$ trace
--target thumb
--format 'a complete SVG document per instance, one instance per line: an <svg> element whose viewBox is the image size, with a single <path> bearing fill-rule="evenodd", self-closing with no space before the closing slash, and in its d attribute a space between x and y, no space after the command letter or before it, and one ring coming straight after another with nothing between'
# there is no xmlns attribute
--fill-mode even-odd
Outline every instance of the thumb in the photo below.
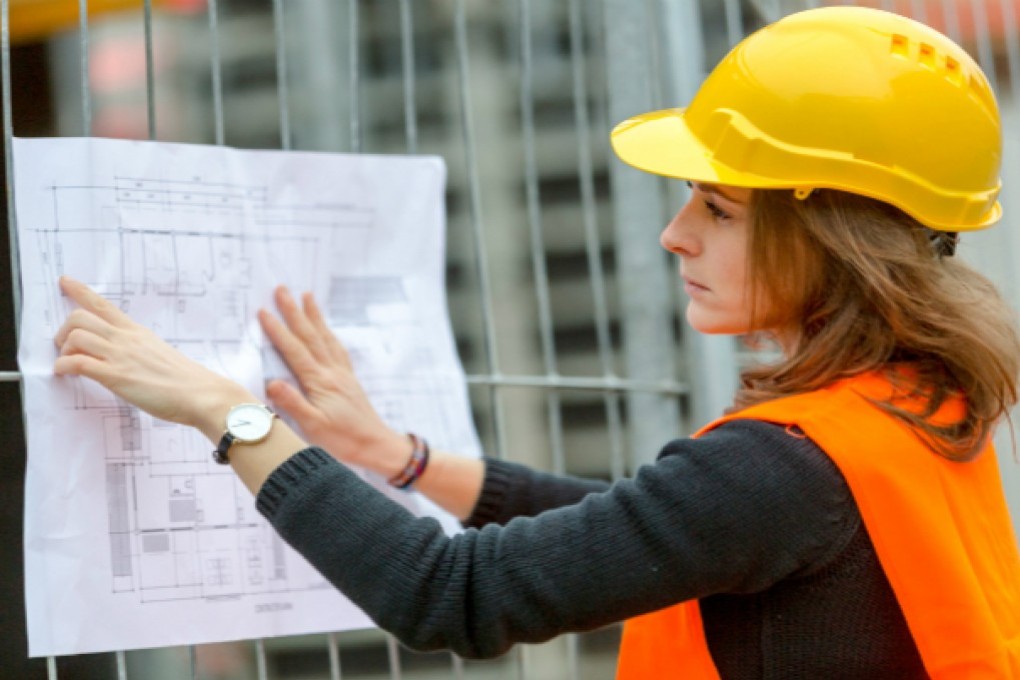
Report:
<svg viewBox="0 0 1020 680"><path fill-rule="evenodd" d="M307 432L307 425L312 425L317 420L320 413L306 398L301 391L283 380L273 380L266 387L266 394L276 407L291 417Z"/></svg>

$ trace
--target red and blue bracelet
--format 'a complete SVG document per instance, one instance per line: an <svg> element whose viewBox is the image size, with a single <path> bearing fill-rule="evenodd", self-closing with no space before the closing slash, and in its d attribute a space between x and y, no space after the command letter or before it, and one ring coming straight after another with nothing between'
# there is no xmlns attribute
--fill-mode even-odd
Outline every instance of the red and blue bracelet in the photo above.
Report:
<svg viewBox="0 0 1020 680"><path fill-rule="evenodd" d="M411 441L413 447L410 458L401 472L388 480L389 484L399 489L408 490L420 478L427 466L430 452L427 442L416 434L408 433L408 437Z"/></svg>

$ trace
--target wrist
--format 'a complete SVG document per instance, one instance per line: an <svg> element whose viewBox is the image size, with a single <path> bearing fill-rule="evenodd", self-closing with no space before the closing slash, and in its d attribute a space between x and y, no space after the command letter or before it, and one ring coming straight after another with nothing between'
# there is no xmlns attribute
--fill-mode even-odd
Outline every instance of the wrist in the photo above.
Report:
<svg viewBox="0 0 1020 680"><path fill-rule="evenodd" d="M377 473L384 478L389 479L400 473L405 467L413 448L412 443L406 434L400 433L387 428L386 432L359 447L356 456L356 460L350 461L357 465Z"/></svg>
<svg viewBox="0 0 1020 680"><path fill-rule="evenodd" d="M421 479L428 465L430 457L430 449L427 442L416 434L408 433L407 437L412 446L410 455L402 470L387 480L390 485L401 490L408 490Z"/></svg>
<svg viewBox="0 0 1020 680"><path fill-rule="evenodd" d="M253 396L250 392L239 385L232 383L209 390L199 401L199 406L190 424L201 432L213 443L218 443L225 430L227 415L234 406L244 403L262 403L262 401Z"/></svg>

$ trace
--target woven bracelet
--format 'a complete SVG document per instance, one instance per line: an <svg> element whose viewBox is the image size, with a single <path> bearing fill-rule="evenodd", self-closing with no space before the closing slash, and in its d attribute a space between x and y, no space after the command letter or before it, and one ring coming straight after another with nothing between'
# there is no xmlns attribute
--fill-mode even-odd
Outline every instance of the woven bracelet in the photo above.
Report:
<svg viewBox="0 0 1020 680"><path fill-rule="evenodd" d="M416 434L408 433L408 437L411 441L413 447L410 458L402 471L387 481L390 485L399 489L407 490L421 477L428 464L430 451L427 442Z"/></svg>

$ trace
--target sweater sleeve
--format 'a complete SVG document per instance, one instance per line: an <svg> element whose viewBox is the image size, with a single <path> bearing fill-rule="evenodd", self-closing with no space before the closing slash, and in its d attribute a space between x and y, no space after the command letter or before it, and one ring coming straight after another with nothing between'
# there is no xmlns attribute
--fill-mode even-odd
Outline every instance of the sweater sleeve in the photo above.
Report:
<svg viewBox="0 0 1020 680"><path fill-rule="evenodd" d="M603 492L586 494L578 503L447 537L434 519L413 517L319 449L305 449L277 468L260 491L257 504L283 538L382 627L415 650L449 649L466 658L496 657L517 642L540 642L563 632L587 630L689 599L724 592L756 592L827 559L846 543L856 525L857 510L836 467L811 442L788 435L777 426L736 421L697 440L678 440L667 445L656 464L642 467L633 479L619 481Z"/></svg>
<svg viewBox="0 0 1020 680"><path fill-rule="evenodd" d="M467 527L481 527L491 522L503 525L515 517L525 517L537 515L547 510L577 503L587 494L607 491L610 485L606 482L567 476L559 476L537 471L516 463L487 458L485 462L485 473L482 490L472 514L463 524Z"/></svg>

